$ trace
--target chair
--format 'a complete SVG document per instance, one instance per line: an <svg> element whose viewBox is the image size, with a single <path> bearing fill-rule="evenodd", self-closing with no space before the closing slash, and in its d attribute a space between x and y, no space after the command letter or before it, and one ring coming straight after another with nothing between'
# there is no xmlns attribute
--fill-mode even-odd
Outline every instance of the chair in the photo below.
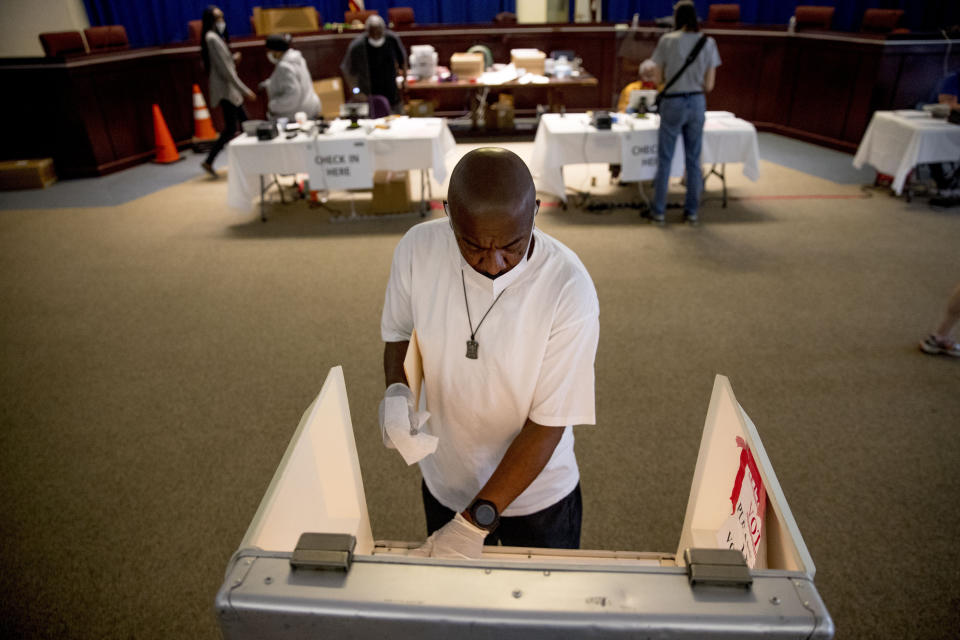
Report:
<svg viewBox="0 0 960 640"><path fill-rule="evenodd" d="M366 20L373 15L378 15L378 11L374 10L363 10L359 11L344 11L344 22L349 25L358 20L361 24L365 24Z"/></svg>
<svg viewBox="0 0 960 640"><path fill-rule="evenodd" d="M65 31L63 32L54 32L40 33L39 38L42 46L47 57L54 57L81 54L86 54L87 50L84 42L83 37L79 31Z"/></svg>
<svg viewBox="0 0 960 640"><path fill-rule="evenodd" d="M404 27L413 26L415 20L413 7L392 7L388 9L388 23L395 27Z"/></svg>
<svg viewBox="0 0 960 640"><path fill-rule="evenodd" d="M188 42L195 44L200 44L201 40L202 20L192 20L188 22Z"/></svg>
<svg viewBox="0 0 960 640"><path fill-rule="evenodd" d="M391 115L391 109L390 104L386 97L379 95L372 95L368 97L369 113L369 118L374 119L385 117Z"/></svg>
<svg viewBox="0 0 960 640"><path fill-rule="evenodd" d="M515 13L509 12L499 12L494 18L494 24L503 26L508 25L517 25L517 17Z"/></svg>
<svg viewBox="0 0 960 640"><path fill-rule="evenodd" d="M876 33L907 32L907 30L898 28L902 19L905 14L905 10L893 9L867 9L864 14L861 26L861 32Z"/></svg>
<svg viewBox="0 0 960 640"><path fill-rule="evenodd" d="M109 25L87 28L84 32L90 52L95 53L111 51L116 51L129 49L129 43L124 25Z"/></svg>
<svg viewBox="0 0 960 640"><path fill-rule="evenodd" d="M835 7L811 6L798 5L795 9L796 29L822 29L827 30L831 29L832 19L835 12Z"/></svg>
<svg viewBox="0 0 960 640"><path fill-rule="evenodd" d="M710 4L708 12L707 23L739 24L740 19L740 8L739 4Z"/></svg>

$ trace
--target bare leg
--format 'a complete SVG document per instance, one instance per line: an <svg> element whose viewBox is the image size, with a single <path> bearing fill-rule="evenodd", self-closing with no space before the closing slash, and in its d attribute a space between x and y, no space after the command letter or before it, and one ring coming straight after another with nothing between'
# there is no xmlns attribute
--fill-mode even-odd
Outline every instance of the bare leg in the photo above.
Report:
<svg viewBox="0 0 960 640"><path fill-rule="evenodd" d="M960 284L957 284L948 301L946 310L942 320L935 330L934 336L941 341L948 341L952 339L951 335L960 318Z"/></svg>

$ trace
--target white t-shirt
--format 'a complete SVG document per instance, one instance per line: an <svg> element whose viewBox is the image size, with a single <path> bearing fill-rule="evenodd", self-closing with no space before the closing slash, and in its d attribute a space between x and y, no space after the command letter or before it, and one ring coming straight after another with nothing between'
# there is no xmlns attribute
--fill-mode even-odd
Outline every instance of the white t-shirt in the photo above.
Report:
<svg viewBox="0 0 960 640"><path fill-rule="evenodd" d="M419 463L427 487L442 504L457 512L466 508L487 481L528 418L541 425L566 429L544 470L502 514L506 516L528 515L553 505L577 487L579 472L574 454L572 424L595 424L594 363L599 333L599 305L592 279L576 255L560 242L537 229L531 258L493 281L474 270L463 260L447 218L414 225L403 237L395 250L380 329L385 342L406 341L416 328L423 362L426 408L432 414L424 430L440 438L437 450ZM474 329L498 295L504 292L476 332L479 359L467 359L466 352L470 336L464 288Z"/></svg>

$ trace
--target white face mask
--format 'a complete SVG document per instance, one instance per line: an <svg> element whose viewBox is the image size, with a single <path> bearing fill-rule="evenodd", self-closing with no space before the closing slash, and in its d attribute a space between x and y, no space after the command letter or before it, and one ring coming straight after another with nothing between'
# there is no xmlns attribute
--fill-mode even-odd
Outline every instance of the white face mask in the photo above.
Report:
<svg viewBox="0 0 960 640"><path fill-rule="evenodd" d="M377 39L367 38L368 43L374 48L378 48L382 46L385 42L385 36L381 36L381 37Z"/></svg>
<svg viewBox="0 0 960 640"><path fill-rule="evenodd" d="M221 34L225 31L226 27L226 22L223 20L218 20L215 24L217 31Z"/></svg>
<svg viewBox="0 0 960 640"><path fill-rule="evenodd" d="M276 53L272 51L268 51L266 55L267 55L267 59L273 64L277 64L280 58L280 56Z"/></svg>

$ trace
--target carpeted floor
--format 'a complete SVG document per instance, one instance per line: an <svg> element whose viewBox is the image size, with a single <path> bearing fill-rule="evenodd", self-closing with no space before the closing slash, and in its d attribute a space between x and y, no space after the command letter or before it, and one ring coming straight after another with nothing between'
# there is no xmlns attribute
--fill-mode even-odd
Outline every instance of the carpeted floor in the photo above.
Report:
<svg viewBox="0 0 960 640"><path fill-rule="evenodd" d="M375 537L418 540L424 533L417 472L380 445L375 413L382 389L379 317L392 248L416 217L337 223L301 204L272 207L269 223L241 220L225 209L225 183L198 177L113 207L0 210L0 540L0 635L11 637L110 638L218 637L212 602L229 558L239 543L301 414L334 364L344 368ZM942 211L764 161L760 183L750 183L729 166L731 205L721 210L713 182L698 230L673 223L664 230L643 224L628 209L599 214L545 205L537 224L576 250L594 277L601 303L601 338L597 360L598 426L576 430L585 504L583 547L673 551L676 547L713 378L723 372L759 430L818 570L816 583L842 638L954 638L960 628L960 515L955 507L960 490L960 361L921 355L916 345L937 320L960 271L960 210ZM626 200L636 192L607 186L603 167L568 172L568 186L587 189L597 177L596 197ZM530 144L511 145L528 156Z"/></svg>

